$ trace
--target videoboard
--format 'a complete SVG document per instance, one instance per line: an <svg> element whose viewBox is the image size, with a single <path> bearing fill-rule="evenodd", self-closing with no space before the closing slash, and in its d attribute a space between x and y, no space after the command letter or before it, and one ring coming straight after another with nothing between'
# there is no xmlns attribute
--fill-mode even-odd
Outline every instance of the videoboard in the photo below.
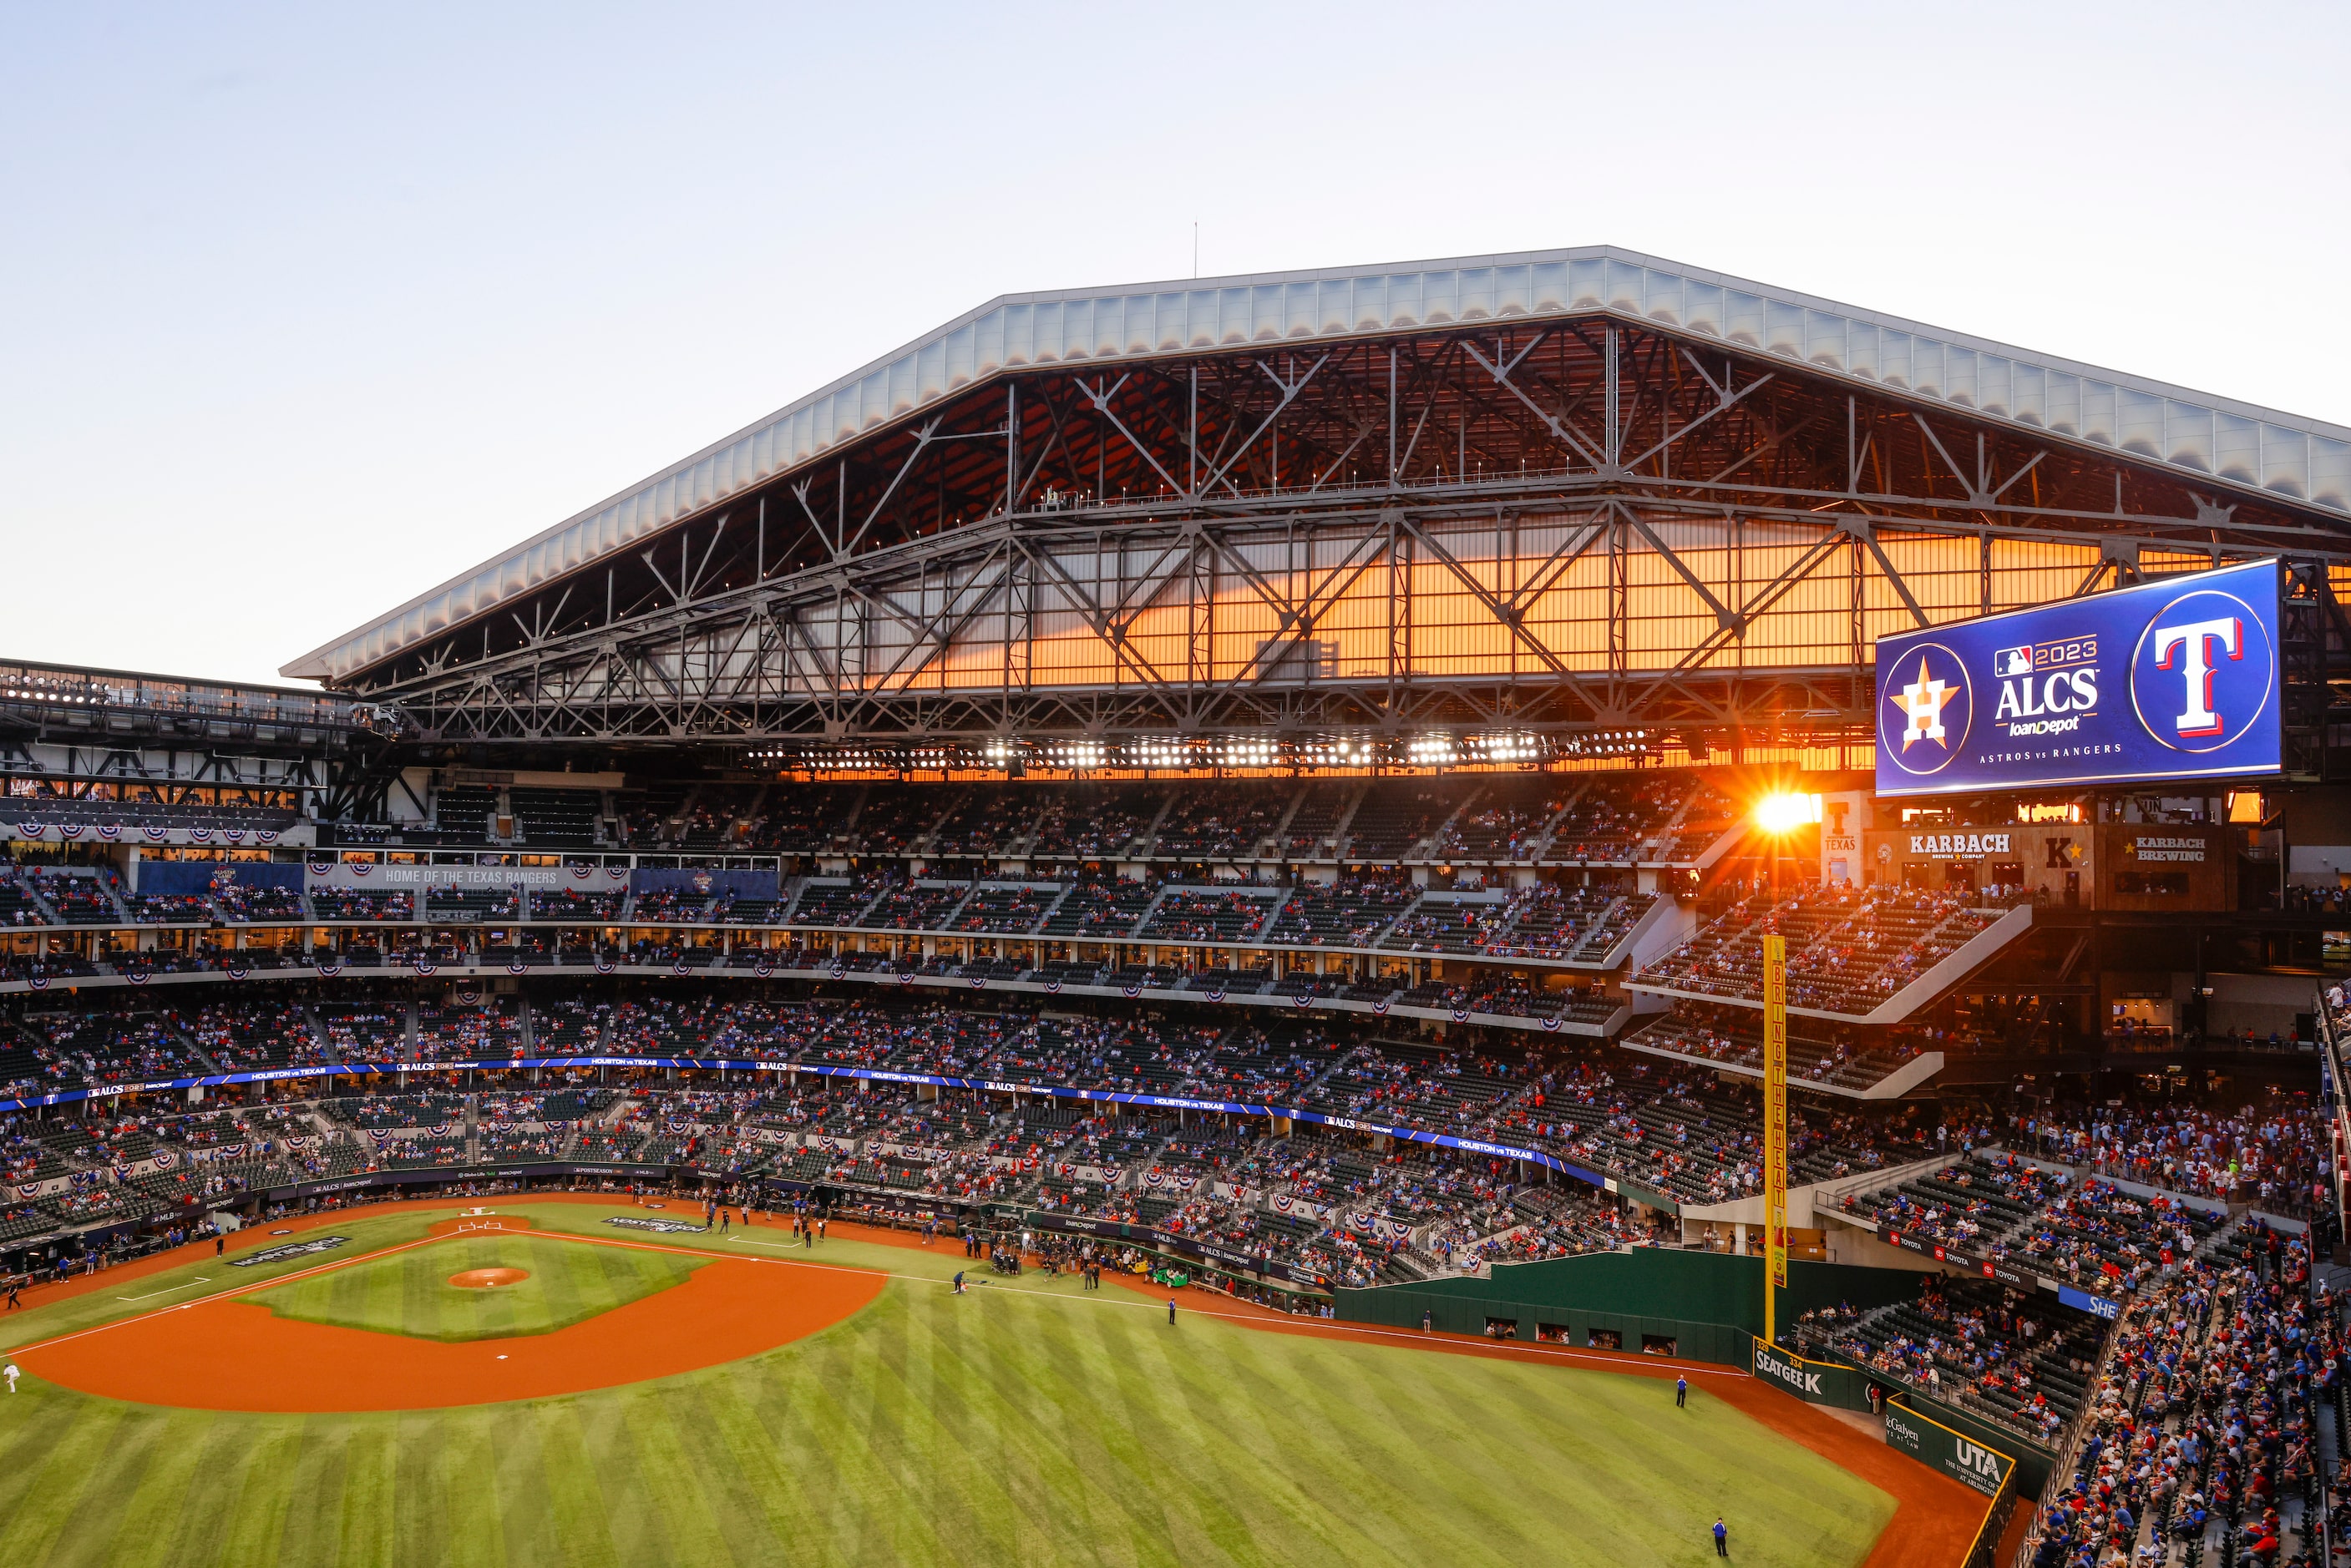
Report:
<svg viewBox="0 0 2351 1568"><path fill-rule="evenodd" d="M2258 775L2281 771L2280 563L2273 560L2160 580L2088 597L1882 638L1876 641L1876 793L1891 796L2085 784Z"/></svg>

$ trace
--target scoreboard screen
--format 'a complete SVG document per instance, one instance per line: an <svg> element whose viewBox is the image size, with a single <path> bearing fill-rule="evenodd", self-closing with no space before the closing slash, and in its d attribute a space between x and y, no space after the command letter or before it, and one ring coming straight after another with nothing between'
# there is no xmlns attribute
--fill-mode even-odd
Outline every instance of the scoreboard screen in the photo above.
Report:
<svg viewBox="0 0 2351 1568"><path fill-rule="evenodd" d="M2281 771L2280 562L2272 560L2153 582L2076 600L1882 638L1876 641L1876 793L1889 796L2113 782L2252 776Z"/></svg>

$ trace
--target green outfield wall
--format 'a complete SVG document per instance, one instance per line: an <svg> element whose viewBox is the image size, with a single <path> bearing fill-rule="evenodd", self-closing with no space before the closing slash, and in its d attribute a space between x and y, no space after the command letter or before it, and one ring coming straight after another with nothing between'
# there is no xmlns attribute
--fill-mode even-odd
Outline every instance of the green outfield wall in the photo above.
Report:
<svg viewBox="0 0 2351 1568"><path fill-rule="evenodd" d="M1678 1356L1750 1369L1752 1338L1762 1334L1763 1259L1717 1253L1637 1247L1628 1251L1534 1262L1497 1264L1489 1278L1466 1277L1338 1291L1336 1314L1342 1320L1418 1329L1426 1314L1433 1329L1449 1333L1484 1334L1494 1322L1510 1323L1520 1340L1559 1339L1583 1348L1614 1334L1623 1350L1660 1349L1668 1341ZM1846 1303L1864 1309L1915 1297L1917 1277L1911 1272L1795 1261L1777 1307L1782 1325L1813 1308Z"/></svg>

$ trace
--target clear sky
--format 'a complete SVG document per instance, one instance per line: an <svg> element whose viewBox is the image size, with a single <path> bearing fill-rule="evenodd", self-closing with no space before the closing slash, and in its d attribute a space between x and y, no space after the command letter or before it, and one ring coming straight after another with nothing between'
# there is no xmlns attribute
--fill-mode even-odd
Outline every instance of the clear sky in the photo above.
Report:
<svg viewBox="0 0 2351 1568"><path fill-rule="evenodd" d="M2351 200L2344 78L2351 17L2344 5L1576 5L595 6L0 5L0 535L7 582L0 655L251 680L998 293L1188 275L1196 220L1204 275L1609 243L2290 411L2351 425Z"/></svg>

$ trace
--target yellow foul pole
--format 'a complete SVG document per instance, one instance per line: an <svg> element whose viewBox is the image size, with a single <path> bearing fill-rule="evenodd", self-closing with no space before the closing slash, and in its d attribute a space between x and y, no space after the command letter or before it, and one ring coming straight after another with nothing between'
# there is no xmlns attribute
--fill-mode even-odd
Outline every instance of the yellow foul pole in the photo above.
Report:
<svg viewBox="0 0 2351 1568"><path fill-rule="evenodd" d="M1763 1319L1766 1342L1776 1343L1776 1294L1787 1287L1787 1195L1788 1175L1786 962L1784 937L1773 934L1763 937L1764 1016L1763 1024L1764 1109L1763 1121L1765 1172L1767 1272Z"/></svg>

